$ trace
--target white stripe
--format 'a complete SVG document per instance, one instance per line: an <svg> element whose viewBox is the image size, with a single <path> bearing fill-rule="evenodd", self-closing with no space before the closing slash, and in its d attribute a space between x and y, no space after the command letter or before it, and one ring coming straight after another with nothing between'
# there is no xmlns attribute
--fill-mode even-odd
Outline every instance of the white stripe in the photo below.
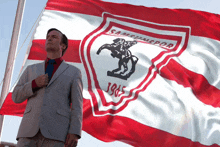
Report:
<svg viewBox="0 0 220 147"><path fill-rule="evenodd" d="M46 39L46 35L47 31L51 28L56 28L58 29L66 35L68 39L77 40L82 40L87 34L91 32L95 29L101 24L102 20L102 18L94 16L88 15L79 14L75 13L64 12L51 10L45 10L43 14L40 22L38 27L37 27L34 39Z"/></svg>
<svg viewBox="0 0 220 147"><path fill-rule="evenodd" d="M206 79L207 79L209 83L219 89L220 89L220 48L219 50L220 45L220 41L214 40L209 38L194 36L190 36L190 37L187 49L178 58L174 58L174 59L186 68L196 73L204 75Z"/></svg>
<svg viewBox="0 0 220 147"><path fill-rule="evenodd" d="M195 97L190 88L185 88L174 81L166 80L158 75L155 80L151 83L145 91L140 94L137 100L130 102L126 108L122 111L117 114L117 115L130 118L143 124L154 128L168 132L175 135L184 137L196 142L197 141L205 145L210 145L215 143L220 145L220 139L219 141L220 131L220 108L213 108L212 106L206 105L201 102Z"/></svg>

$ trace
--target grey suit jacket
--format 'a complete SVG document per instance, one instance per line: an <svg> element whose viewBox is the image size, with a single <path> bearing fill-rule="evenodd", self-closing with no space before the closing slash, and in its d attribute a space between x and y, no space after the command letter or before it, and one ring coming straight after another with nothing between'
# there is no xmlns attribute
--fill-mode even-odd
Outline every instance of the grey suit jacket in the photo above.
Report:
<svg viewBox="0 0 220 147"><path fill-rule="evenodd" d="M45 60L44 62L28 66L23 73L14 89L12 94L12 98L15 103L21 103L27 99L27 103L26 107L20 126L16 140L17 138L24 137L33 137L38 131L40 129L44 137L51 139L59 140L65 142L66 137L67 133L76 134L81 136L82 120L82 109L83 105L82 86L81 73L79 69L73 66L68 64L64 61L61 64L46 87L40 89L33 94L32 87L32 80L45 73ZM72 107L70 109L70 103L72 103Z"/></svg>

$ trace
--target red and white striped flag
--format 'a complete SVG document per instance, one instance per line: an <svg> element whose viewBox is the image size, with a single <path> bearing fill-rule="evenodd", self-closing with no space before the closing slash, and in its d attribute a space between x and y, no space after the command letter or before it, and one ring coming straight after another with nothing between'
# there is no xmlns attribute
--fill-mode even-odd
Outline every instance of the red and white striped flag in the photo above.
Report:
<svg viewBox="0 0 220 147"><path fill-rule="evenodd" d="M118 4L94 0L48 0L47 5L37 28L27 60L22 71L29 65L41 62L46 59L46 52L44 47L47 29L56 28L62 31L69 38L69 47L63 58L69 63L81 69L83 76L84 94L83 125L83 130L101 140L107 142L118 140L134 146L146 147L147 146L154 146L158 147L165 146L183 147L194 146L202 147L211 146L220 146L220 81L219 77L220 69L220 16L215 14L192 10L147 8L142 6L135 6L127 4ZM11 93L9 93L1 110L0 113L4 115L15 115L22 116L27 102L18 105L13 103L11 99Z"/></svg>

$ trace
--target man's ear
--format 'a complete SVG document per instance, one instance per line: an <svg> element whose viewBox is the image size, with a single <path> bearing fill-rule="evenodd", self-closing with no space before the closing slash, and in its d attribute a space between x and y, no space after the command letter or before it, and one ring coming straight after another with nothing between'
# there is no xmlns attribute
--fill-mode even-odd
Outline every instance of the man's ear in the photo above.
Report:
<svg viewBox="0 0 220 147"><path fill-rule="evenodd" d="M61 45L61 49L63 50L67 47L66 46L63 42Z"/></svg>

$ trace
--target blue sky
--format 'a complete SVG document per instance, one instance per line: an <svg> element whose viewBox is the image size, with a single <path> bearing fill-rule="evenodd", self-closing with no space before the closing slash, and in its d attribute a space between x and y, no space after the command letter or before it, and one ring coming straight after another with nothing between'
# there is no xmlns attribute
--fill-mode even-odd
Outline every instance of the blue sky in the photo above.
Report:
<svg viewBox="0 0 220 147"><path fill-rule="evenodd" d="M5 68L7 60L8 53L14 22L17 6L18 0L1 0L0 3L0 63L1 61L0 68L0 83L4 76ZM23 62L24 56L29 43L31 37L29 37L22 48L21 47L24 41L42 10L46 4L47 0L36 0L38 1L31 0L27 0L24 13L22 26L21 29L20 38L17 51L21 48L19 53L15 62L14 72L11 84L12 85L14 84L20 71ZM138 5L143 5L148 7L171 8L182 8L200 10L218 14L220 14L220 8L219 10L220 1L218 0L169 0L153 0L155 1L149 0L104 0L107 1L124 3L128 3ZM17 143L15 139L20 122L21 118L17 117L6 116L5 119L2 137L2 141ZM103 146L108 147L125 147L130 145L119 142L105 143L96 139L84 132L83 131L82 138L79 142L79 147L85 147L89 146L94 147L99 147ZM2 88L1 84L0 88Z"/></svg>

